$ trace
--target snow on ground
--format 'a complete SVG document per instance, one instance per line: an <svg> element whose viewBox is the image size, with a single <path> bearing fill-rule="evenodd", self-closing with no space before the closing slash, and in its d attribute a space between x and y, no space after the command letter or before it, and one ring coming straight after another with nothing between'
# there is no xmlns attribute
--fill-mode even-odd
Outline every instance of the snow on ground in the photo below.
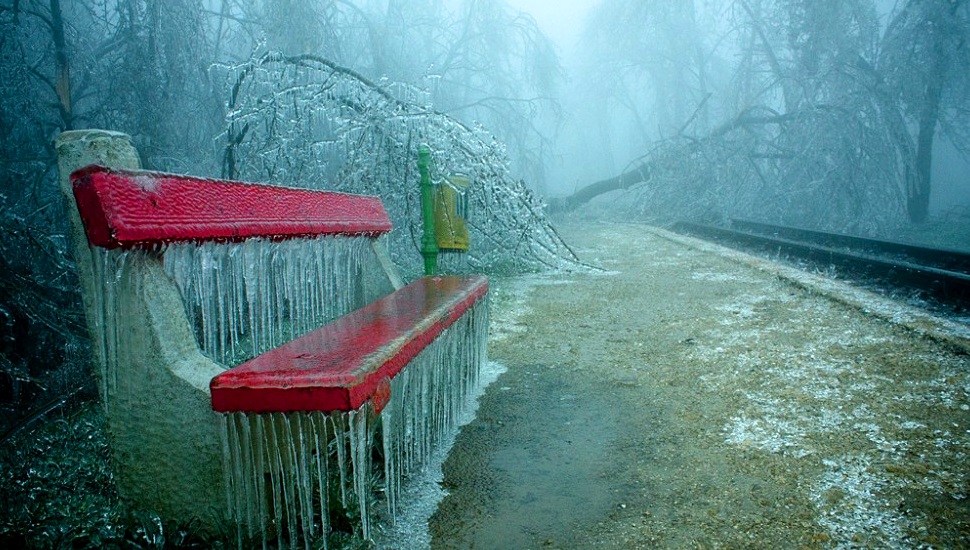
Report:
<svg viewBox="0 0 970 550"><path fill-rule="evenodd" d="M716 307L726 314L720 327L715 327L694 351L695 358L718 366L701 379L711 392L737 391L739 409L723 426L724 442L743 449L821 463L821 475L804 483L832 547L924 547L927 525L942 520L908 508L906 496L924 494L943 500L964 501L968 493L967 461L970 456L970 430L966 430L970 400L970 375L965 353L970 328L845 284L682 237L668 236L686 245L724 255L773 273L816 294L818 299L750 293ZM738 280L736 273L695 273L695 279L710 281ZM858 310L847 313L844 303ZM945 348L958 347L956 354Z"/></svg>

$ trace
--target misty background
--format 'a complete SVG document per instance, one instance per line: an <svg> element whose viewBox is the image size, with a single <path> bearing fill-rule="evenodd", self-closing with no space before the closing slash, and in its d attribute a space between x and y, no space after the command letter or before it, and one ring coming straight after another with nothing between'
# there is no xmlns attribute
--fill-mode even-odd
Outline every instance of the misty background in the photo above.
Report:
<svg viewBox="0 0 970 550"><path fill-rule="evenodd" d="M566 157L553 169L549 193L569 193L605 175L627 171L657 144L670 139L707 137L746 111L763 108L776 114L838 109L843 123L857 122L859 134L884 124L882 131L898 133L896 151L879 151L888 166L893 156L921 157L903 170L927 171L917 176L930 183L928 211L937 216L970 205L966 138L957 127L965 125L966 99L958 73L966 70L966 4L951 1L801 2L716 1L650 3L642 2L586 2L572 14L584 13L581 26L573 27L568 16L542 0L521 0L515 3L536 13L537 20L558 42L568 77L562 97L567 115L562 133ZM804 225L890 236L896 223L885 218L884 225L865 227L848 218L826 222L823 216L788 221ZM842 136L875 153L874 135ZM815 184L834 175L824 171L808 181L788 181L792 189ZM901 188L915 174L889 174ZM825 147L816 137L805 137L804 147ZM743 131L757 131L758 122L750 117ZM765 159L768 155L749 152L748 158ZM753 217L765 217L765 211L755 211ZM892 96L893 108L883 102Z"/></svg>
<svg viewBox="0 0 970 550"><path fill-rule="evenodd" d="M381 195L396 226L391 245L395 261L412 272L419 261L416 150L423 142L434 149L437 181L458 173L471 176L473 250L448 268L510 274L554 268L579 261L555 231L555 216L577 215L664 224L683 219L720 223L736 217L891 238L916 238L952 248L970 248L970 184L967 180L970 139L970 3L964 0L588 0L572 2L520 0L0 0L0 394L6 435L73 395L93 396L74 263L67 253L62 199L57 195L53 139L64 129L100 128L130 133L148 169Z"/></svg>

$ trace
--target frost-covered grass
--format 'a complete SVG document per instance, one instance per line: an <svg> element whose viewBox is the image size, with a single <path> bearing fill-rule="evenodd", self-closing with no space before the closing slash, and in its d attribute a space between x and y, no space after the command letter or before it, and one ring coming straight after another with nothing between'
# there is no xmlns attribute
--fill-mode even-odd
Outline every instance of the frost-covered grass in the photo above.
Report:
<svg viewBox="0 0 970 550"><path fill-rule="evenodd" d="M194 525L173 525L152 514L129 512L120 501L113 478L103 415L97 402L83 402L70 412L55 411L33 429L21 431L3 443L0 454L0 548L225 548L222 537L201 534Z"/></svg>
<svg viewBox="0 0 970 550"><path fill-rule="evenodd" d="M955 324L838 283L828 287L778 271L757 258L744 259L649 227L615 223L563 225L563 232L584 258L610 270L605 276L563 275L570 285L511 284L505 311L492 317L507 324L490 351L510 369L486 403L476 430L467 432L461 469L450 478L456 489L437 530L450 540L501 540L538 532L531 547L578 548L882 548L967 547L970 543L967 446L970 441L970 360ZM522 517L529 506L510 496L529 486L540 500L563 484L589 483L603 490L608 509L588 506L567 530L549 528L550 521ZM541 433L553 407L542 399L551 392L554 404L569 403L569 420L584 434L611 434L612 443L569 435L565 426ZM538 451L496 472L491 464L503 452L517 457L531 443ZM603 456L605 471L589 477L587 457ZM546 451L565 441L571 446L565 455Z"/></svg>

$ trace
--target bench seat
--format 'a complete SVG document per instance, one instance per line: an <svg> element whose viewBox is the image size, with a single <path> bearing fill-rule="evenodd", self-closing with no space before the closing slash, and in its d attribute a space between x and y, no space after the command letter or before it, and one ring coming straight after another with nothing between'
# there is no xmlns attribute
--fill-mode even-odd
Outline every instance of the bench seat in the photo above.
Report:
<svg viewBox="0 0 970 550"><path fill-rule="evenodd" d="M434 339L470 309L488 291L488 279L483 276L423 277L385 297L335 320L316 330L256 357L215 377L210 384L213 409L219 412L271 412L316 411L328 412L356 410L370 400L378 413L389 397L389 381Z"/></svg>

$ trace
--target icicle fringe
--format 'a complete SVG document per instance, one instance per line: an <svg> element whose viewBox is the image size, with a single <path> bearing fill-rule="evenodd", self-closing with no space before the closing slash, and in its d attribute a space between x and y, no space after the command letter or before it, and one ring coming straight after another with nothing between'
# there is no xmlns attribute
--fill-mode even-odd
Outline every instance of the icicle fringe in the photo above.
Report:
<svg viewBox="0 0 970 550"><path fill-rule="evenodd" d="M375 521L393 522L400 503L397 499L408 476L418 471L449 432L457 429L465 406L479 389L482 368L486 362L486 341L488 322L488 302L484 298L419 354L392 382L391 400L378 416L367 406L357 411L326 414L319 412L277 413L260 414L236 413L225 415L226 497L234 520L240 527L240 539L263 545L296 548L327 547L331 519L340 513L354 523L357 536L370 541ZM381 451L383 469L371 463L376 450ZM383 493L385 515L375 505ZM375 449L375 432L380 432L380 449Z"/></svg>
<svg viewBox="0 0 970 550"><path fill-rule="evenodd" d="M189 318L196 321L197 337L204 352L218 362L227 365L235 365L295 338L363 305L359 285L362 258L369 239L325 236L316 238L274 242L258 239L237 243L178 244L168 247L164 254L164 270L175 280L182 294Z"/></svg>

